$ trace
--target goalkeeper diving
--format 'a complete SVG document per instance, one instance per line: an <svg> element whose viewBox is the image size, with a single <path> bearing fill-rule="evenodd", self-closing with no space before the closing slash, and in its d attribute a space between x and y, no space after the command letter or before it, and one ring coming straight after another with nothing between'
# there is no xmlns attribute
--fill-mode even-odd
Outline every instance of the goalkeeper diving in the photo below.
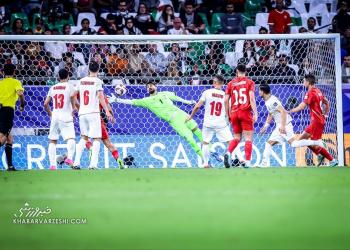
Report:
<svg viewBox="0 0 350 250"><path fill-rule="evenodd" d="M175 93L166 91L160 92L157 91L157 87L155 83L146 84L147 91L151 96L139 99L125 99L117 98L112 94L111 98L109 98L109 102L111 103L115 102L120 103L146 108L148 109L161 119L169 123L169 125L173 127L175 131L187 141L195 152L202 158L203 154L195 139L194 138L193 134L198 138L201 144L203 140L201 131L198 127L197 123L193 120L186 121L188 116L186 112L177 107L173 102L180 102L185 104L192 105L196 103L195 101L191 100L185 100L175 95Z"/></svg>

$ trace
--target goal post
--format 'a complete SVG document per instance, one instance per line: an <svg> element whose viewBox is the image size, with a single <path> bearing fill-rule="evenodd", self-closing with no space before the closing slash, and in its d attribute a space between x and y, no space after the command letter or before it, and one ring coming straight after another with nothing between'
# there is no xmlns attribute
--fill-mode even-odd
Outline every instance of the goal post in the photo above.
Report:
<svg viewBox="0 0 350 250"><path fill-rule="evenodd" d="M262 83L270 84L272 93L279 98L287 110L301 102L306 90L303 86L303 74L312 73L316 75L317 84L331 103L330 112L323 138L330 151L339 161L339 165L344 166L344 152L340 42L340 34L258 34L238 35L174 35L170 36L156 35L133 36L103 35L98 36L68 35L49 36L41 35L26 35L22 36L4 35L0 37L1 63L13 62L16 66L17 77L24 84L27 107L23 113L16 112L13 134L15 142L14 149L14 164L23 169L48 168L47 135L50 121L42 106L50 86L57 81L58 70L64 66L70 70L70 83L74 85L81 78L87 75L88 63L92 60L98 61L101 66L99 77L104 81L104 93L109 96L114 92L114 85L121 82L127 85L128 93L121 98L128 99L142 98L148 96L144 86L146 82L156 82L160 91L170 91L184 99L198 101L202 92L210 87L211 79L217 74L223 75L226 83L234 77L234 68L239 63L245 63L248 68L248 76L256 82L256 97L259 115L254 131L253 164L260 165L265 144L274 127L270 127L264 136L258 133L264 124L267 116L267 111L263 101L258 94L258 86ZM201 162L186 140L177 134L170 125L146 109L113 102L112 106L117 122L108 126L112 141L117 147L123 158L132 155L138 167L199 167ZM317 160L307 148L294 149L286 143L273 148L271 166L300 166L317 165ZM292 115L295 134L300 134L308 124L310 119L308 109ZM100 167L113 168L117 166L106 148L100 152ZM211 150L223 154L225 145L214 139ZM6 164L3 149L0 149L0 169L6 169ZM194 106L179 103L174 103L188 114ZM203 109L194 118L201 129L203 121ZM65 144L60 139L58 153L64 152ZM79 136L78 119L75 118L77 140ZM82 162L88 162L88 155L86 151L83 155ZM212 165L218 166L224 165L211 158ZM244 152L242 144L234 153Z"/></svg>

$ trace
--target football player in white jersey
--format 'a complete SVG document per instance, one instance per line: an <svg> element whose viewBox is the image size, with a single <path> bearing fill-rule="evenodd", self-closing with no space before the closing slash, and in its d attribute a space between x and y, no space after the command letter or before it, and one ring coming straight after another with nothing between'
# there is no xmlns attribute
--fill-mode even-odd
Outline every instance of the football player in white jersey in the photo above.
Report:
<svg viewBox="0 0 350 250"><path fill-rule="evenodd" d="M209 160L210 152L209 145L215 133L218 140L224 143L229 143L233 138L226 116L225 107L224 103L225 93L222 89L224 82L224 77L218 75L213 78L213 88L204 91L200 99L193 109L191 115L186 119L188 120L192 119L196 113L197 113L201 106L205 105L205 109L203 127L202 131L203 137L203 144L202 148L203 154L203 167L205 168L209 167Z"/></svg>
<svg viewBox="0 0 350 250"><path fill-rule="evenodd" d="M56 145L60 135L67 143L67 157L64 162L70 166L74 169L72 161L76 145L75 140L75 133L73 121L73 107L75 107L76 100L75 102L74 88L68 83L69 77L69 72L65 69L61 69L59 72L59 80L60 82L51 87L45 100L44 105L45 109L51 118L51 121L49 135L48 137L50 141L48 149L48 152L50 164L50 169L54 171L57 167L56 158ZM52 112L49 105L52 99L53 101L53 107Z"/></svg>
<svg viewBox="0 0 350 250"><path fill-rule="evenodd" d="M270 158L272 146L286 141L293 147L317 145L319 146L323 142L314 140L302 140L304 145L300 145L299 141L296 141L295 135L293 131L292 118L287 112L284 108L279 99L275 96L271 94L270 86L266 84L261 84L259 87L259 94L265 102L265 104L269 113L264 126L260 131L260 134L264 134L271 123L274 119L276 126L265 145L265 148L263 154L263 158L260 167L267 167Z"/></svg>
<svg viewBox="0 0 350 250"><path fill-rule="evenodd" d="M98 158L100 149L100 140L102 136L100 112L99 105L101 104L106 113L108 120L112 122L113 118L106 104L103 92L102 81L97 77L99 70L99 64L93 60L89 65L89 76L82 78L77 85L76 94L79 94L79 123L81 135L81 139L77 145L76 155L74 163L74 166L79 167L82 153L85 147L85 144L89 137L93 139L91 150L92 150L91 159L89 169L97 169Z"/></svg>

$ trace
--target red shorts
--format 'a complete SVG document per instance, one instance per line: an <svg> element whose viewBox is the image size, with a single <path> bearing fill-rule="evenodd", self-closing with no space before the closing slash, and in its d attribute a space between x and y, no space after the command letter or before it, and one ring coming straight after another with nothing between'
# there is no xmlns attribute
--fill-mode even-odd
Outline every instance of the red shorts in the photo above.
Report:
<svg viewBox="0 0 350 250"><path fill-rule="evenodd" d="M102 139L108 139L109 137L108 131L107 130L106 125L102 119L101 120L101 125L102 135Z"/></svg>
<svg viewBox="0 0 350 250"><path fill-rule="evenodd" d="M254 129L253 115L252 115L251 111L247 110L238 110L238 111L231 113L231 115L230 120L235 134L239 134L242 133L243 129L245 131L253 131Z"/></svg>
<svg viewBox="0 0 350 250"><path fill-rule="evenodd" d="M313 140L317 140L322 139L322 137L324 129L325 123L321 123L316 121L311 121L311 122L308 127L306 127L304 131L309 134L311 135L311 139Z"/></svg>

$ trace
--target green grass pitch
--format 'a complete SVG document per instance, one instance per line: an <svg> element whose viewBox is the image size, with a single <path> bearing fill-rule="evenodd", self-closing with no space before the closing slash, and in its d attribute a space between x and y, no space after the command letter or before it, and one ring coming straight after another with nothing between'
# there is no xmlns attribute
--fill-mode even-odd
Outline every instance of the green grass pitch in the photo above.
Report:
<svg viewBox="0 0 350 250"><path fill-rule="evenodd" d="M11 173L0 171L0 249L239 249L350 249L350 168L273 168L269 169L139 169L92 171L27 171ZM14 215L25 203L42 208L49 207L53 210L49 216L57 218L87 218L87 224L79 225L45 225L35 224L27 225L13 224Z"/></svg>

